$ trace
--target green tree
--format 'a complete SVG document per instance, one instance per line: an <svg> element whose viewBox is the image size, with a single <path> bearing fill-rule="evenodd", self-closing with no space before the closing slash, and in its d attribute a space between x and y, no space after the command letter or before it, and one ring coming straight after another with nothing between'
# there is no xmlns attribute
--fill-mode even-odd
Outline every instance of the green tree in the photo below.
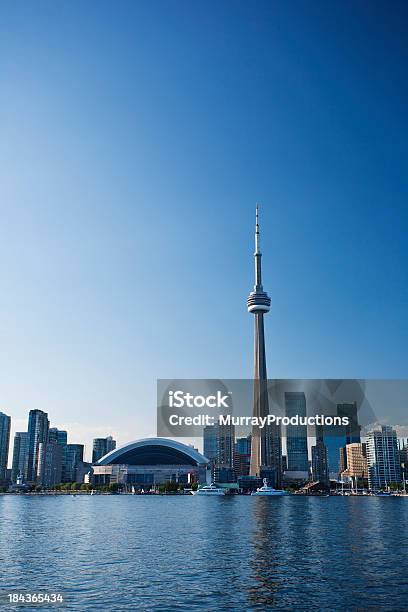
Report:
<svg viewBox="0 0 408 612"><path fill-rule="evenodd" d="M168 493L174 493L178 491L178 483L174 481L169 481L165 483L165 491Z"/></svg>

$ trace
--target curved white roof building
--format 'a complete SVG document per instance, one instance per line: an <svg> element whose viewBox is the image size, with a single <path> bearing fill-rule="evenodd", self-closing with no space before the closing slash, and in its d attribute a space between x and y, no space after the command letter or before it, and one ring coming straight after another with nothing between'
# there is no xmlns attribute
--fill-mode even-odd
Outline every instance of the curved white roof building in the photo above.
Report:
<svg viewBox="0 0 408 612"><path fill-rule="evenodd" d="M148 438L130 442L110 452L99 460L93 467L93 480L95 484L108 484L113 483L134 485L145 488L170 481L175 481L187 484L193 482L206 482L209 465L209 460L192 447L168 438Z"/></svg>

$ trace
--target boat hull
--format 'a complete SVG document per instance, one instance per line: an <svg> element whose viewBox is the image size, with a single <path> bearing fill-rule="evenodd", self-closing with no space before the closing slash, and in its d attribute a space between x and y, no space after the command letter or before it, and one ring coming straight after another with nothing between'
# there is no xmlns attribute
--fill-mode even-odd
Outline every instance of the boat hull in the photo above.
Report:
<svg viewBox="0 0 408 612"><path fill-rule="evenodd" d="M288 494L284 491L280 491L276 490L277 491L268 491L270 492L263 491L265 492L259 491L253 492L252 491L251 496L274 496L272 497L279 496L285 496Z"/></svg>
<svg viewBox="0 0 408 612"><path fill-rule="evenodd" d="M225 494L225 492L219 491L205 491L199 492L201 491L196 491L191 493L194 495L199 496L206 496L210 497L215 496L224 496Z"/></svg>

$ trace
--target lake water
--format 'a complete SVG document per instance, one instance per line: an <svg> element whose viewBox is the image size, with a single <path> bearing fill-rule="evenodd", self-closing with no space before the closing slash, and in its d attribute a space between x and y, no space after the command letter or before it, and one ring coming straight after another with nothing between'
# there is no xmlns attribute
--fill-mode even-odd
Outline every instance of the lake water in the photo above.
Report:
<svg viewBox="0 0 408 612"><path fill-rule="evenodd" d="M244 496L211 498L187 496L16 496L0 495L0 592L16 590L35 592L63 592L66 598L63 610L110 612L134 610L206 610L210 611L272 609L304 611L311 610L408 610L408 498L325 498L305 497L257 498ZM50 606L38 608L7 606L11 610L57 609Z"/></svg>

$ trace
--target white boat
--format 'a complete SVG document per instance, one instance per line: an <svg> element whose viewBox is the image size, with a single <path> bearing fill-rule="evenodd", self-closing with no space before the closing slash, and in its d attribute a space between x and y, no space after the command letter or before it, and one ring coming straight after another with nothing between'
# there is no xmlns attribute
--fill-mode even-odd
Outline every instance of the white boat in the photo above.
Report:
<svg viewBox="0 0 408 612"><path fill-rule="evenodd" d="M253 496L278 496L287 495L287 493L283 490L279 490L275 489L272 487L268 486L266 477L263 480L263 486L259 488L255 491L250 494Z"/></svg>
<svg viewBox="0 0 408 612"><path fill-rule="evenodd" d="M208 496L218 496L225 495L225 490L216 486L213 482L211 485L206 485L192 492L193 495Z"/></svg>

